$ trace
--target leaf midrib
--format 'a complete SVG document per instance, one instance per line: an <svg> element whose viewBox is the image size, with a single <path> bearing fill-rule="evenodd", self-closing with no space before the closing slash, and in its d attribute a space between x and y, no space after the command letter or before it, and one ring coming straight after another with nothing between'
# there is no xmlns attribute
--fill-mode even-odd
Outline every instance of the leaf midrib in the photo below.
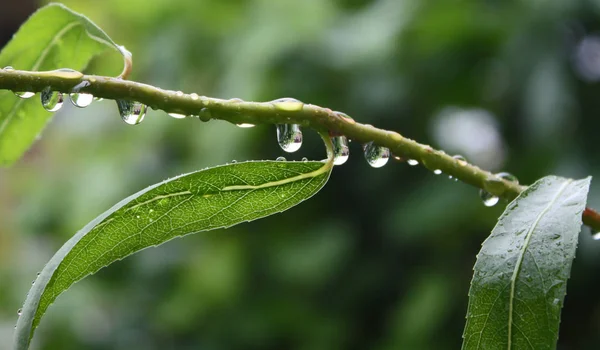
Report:
<svg viewBox="0 0 600 350"><path fill-rule="evenodd" d="M529 245L532 235L542 218L556 202L559 197L566 188L573 180L569 179L564 183L544 209L540 213L528 231L522 248L521 250L511 278L511 286L509 298L509 308L508 331L507 349L510 350L512 345L512 324L514 299L516 283L521 267L525 253Z"/></svg>

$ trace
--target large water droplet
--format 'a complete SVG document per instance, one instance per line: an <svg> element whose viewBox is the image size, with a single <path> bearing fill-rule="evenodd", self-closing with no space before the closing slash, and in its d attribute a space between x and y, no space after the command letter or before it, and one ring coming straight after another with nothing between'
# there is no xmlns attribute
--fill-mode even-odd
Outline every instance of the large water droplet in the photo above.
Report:
<svg viewBox="0 0 600 350"><path fill-rule="evenodd" d="M284 111L299 111L303 109L304 103L296 99L292 98L282 98L275 100L271 101L271 103L276 109Z"/></svg>
<svg viewBox="0 0 600 350"><path fill-rule="evenodd" d="M286 161L286 158L282 156L278 157L277 156L276 161Z"/></svg>
<svg viewBox="0 0 600 350"><path fill-rule="evenodd" d="M407 162L407 164L411 166L415 166L419 164L420 163L416 160L412 159L408 159Z"/></svg>
<svg viewBox="0 0 600 350"><path fill-rule="evenodd" d="M118 106L119 112L124 122L131 125L136 125L142 122L145 116L147 110L147 106L138 102L131 101L125 100L116 100Z"/></svg>
<svg viewBox="0 0 600 350"><path fill-rule="evenodd" d="M93 102L94 98L95 97L91 94L83 93L71 93L70 95L70 99L73 105L77 106L75 107L83 108L87 107Z"/></svg>
<svg viewBox="0 0 600 350"><path fill-rule="evenodd" d="M383 147L375 145L372 141L363 146L364 154L366 160L367 160L368 164L375 168L380 168L387 164L391 154L388 148Z"/></svg>
<svg viewBox="0 0 600 350"><path fill-rule="evenodd" d="M54 112L59 110L63 104L63 93L56 91L52 91L49 87L44 89L41 93L41 103L44 109L50 112Z"/></svg>
<svg viewBox="0 0 600 350"><path fill-rule="evenodd" d="M283 150L289 153L295 152L300 149L302 145L303 137L302 132L298 124L279 124L276 126L277 132L277 139L280 146Z"/></svg>
<svg viewBox="0 0 600 350"><path fill-rule="evenodd" d="M235 125L241 128L251 128L256 126L254 124L244 123L240 123L242 124L237 124Z"/></svg>
<svg viewBox="0 0 600 350"><path fill-rule="evenodd" d="M183 114L173 113L168 113L168 115L174 118L179 119L183 119L187 117L187 116Z"/></svg>
<svg viewBox="0 0 600 350"><path fill-rule="evenodd" d="M348 160L349 156L349 149L347 137L342 135L343 136L335 136L330 139L332 139L334 155L334 165L342 165Z"/></svg>

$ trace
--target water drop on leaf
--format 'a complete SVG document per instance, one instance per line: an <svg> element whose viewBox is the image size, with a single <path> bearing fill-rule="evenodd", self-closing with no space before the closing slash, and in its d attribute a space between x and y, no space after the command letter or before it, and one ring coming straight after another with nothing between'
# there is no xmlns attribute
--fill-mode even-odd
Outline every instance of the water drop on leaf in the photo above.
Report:
<svg viewBox="0 0 600 350"><path fill-rule="evenodd" d="M57 91L51 91L50 87L46 87L41 93L41 103L43 107L46 111L52 112L56 112L62 107L64 99L62 93Z"/></svg>
<svg viewBox="0 0 600 350"><path fill-rule="evenodd" d="M459 165L464 166L467 164L466 158L464 156L460 155L454 155L453 158L457 161Z"/></svg>
<svg viewBox="0 0 600 350"><path fill-rule="evenodd" d="M278 157L277 156L276 161L286 161L286 158L282 156Z"/></svg>
<svg viewBox="0 0 600 350"><path fill-rule="evenodd" d="M438 175L442 174L442 170L438 169L436 169L432 172L436 175Z"/></svg>
<svg viewBox="0 0 600 350"><path fill-rule="evenodd" d="M367 160L368 164L375 168L380 168L387 164L391 154L388 148L383 147L375 145L372 141L363 146L364 154L366 160Z"/></svg>
<svg viewBox="0 0 600 350"><path fill-rule="evenodd" d="M276 126L277 132L277 139L280 146L283 150L289 153L293 153L300 149L302 145L303 137L302 132L298 124L279 124Z"/></svg>
<svg viewBox="0 0 600 350"><path fill-rule="evenodd" d="M347 137L342 135L343 136L335 136L330 139L332 139L334 155L334 165L342 165L348 160L349 156L349 150Z"/></svg>
<svg viewBox="0 0 600 350"><path fill-rule="evenodd" d="M138 102L131 101L125 100L117 100L118 109L121 116L124 122L130 125L136 125L142 122L146 114L147 106Z"/></svg>
<svg viewBox="0 0 600 350"><path fill-rule="evenodd" d="M303 162L308 162L308 158L306 157L304 157L300 160Z"/></svg>
<svg viewBox="0 0 600 350"><path fill-rule="evenodd" d="M407 164L411 166L415 166L419 164L420 163L416 160L412 159L408 159L407 162Z"/></svg>

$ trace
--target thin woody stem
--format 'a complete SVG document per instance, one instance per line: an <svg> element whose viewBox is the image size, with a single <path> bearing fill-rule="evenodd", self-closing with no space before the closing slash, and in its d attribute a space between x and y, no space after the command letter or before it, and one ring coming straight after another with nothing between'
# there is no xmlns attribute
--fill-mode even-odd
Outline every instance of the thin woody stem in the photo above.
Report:
<svg viewBox="0 0 600 350"><path fill-rule="evenodd" d="M439 170L464 182L507 200L512 200L527 187L500 178L476 166L455 158L443 152L405 137L396 132L377 128L369 125L359 123L329 109L305 103L301 108L286 108L280 104L269 102L248 102L237 99L226 100L164 90L150 85L109 77L68 73L64 71L36 72L0 69L0 89L39 92L48 87L55 91L69 93L77 85L85 81L89 82L77 92L88 93L100 98L130 100L141 102L156 110L187 115L199 115L202 120L215 119L223 120L236 124L279 124L292 123L315 129L322 132L327 131L342 134L351 139L364 143L372 141L377 145L389 148L393 154L403 158L416 160L430 170ZM600 214L589 208L583 212L583 222L594 230L600 231Z"/></svg>

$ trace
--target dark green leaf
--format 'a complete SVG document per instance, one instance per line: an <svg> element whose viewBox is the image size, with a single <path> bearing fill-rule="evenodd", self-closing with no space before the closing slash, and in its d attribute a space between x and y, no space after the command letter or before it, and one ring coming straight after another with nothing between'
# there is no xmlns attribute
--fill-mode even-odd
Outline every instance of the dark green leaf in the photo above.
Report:
<svg viewBox="0 0 600 350"><path fill-rule="evenodd" d="M48 306L64 291L77 281L116 261L147 247L155 246L174 238L192 233L226 227L253 220L286 210L309 198L325 185L331 171L331 163L262 161L232 164L208 169L180 176L147 188L125 199L87 225L63 246L47 264L31 289L18 321L15 339L16 349L26 349L34 330Z"/></svg>
<svg viewBox="0 0 600 350"><path fill-rule="evenodd" d="M128 54L125 49L114 43L105 33L86 17L74 12L60 4L51 4L37 11L26 21L8 44L0 51L0 68L11 66L18 70L41 71L65 68L80 70L84 69L92 58L108 47L113 47L124 55ZM26 100L18 98L11 91L3 90L0 93L0 165L9 165L16 161L27 150L50 119L53 114L42 109L39 97L34 96Z"/></svg>
<svg viewBox="0 0 600 350"><path fill-rule="evenodd" d="M490 235L483 244L474 268L474 276L469 294L469 303L463 345L463 349L554 349L557 343L561 309L566 292L566 287L582 223L581 216L585 206L591 178L575 180L549 176L537 181L512 202L508 206Z"/></svg>

